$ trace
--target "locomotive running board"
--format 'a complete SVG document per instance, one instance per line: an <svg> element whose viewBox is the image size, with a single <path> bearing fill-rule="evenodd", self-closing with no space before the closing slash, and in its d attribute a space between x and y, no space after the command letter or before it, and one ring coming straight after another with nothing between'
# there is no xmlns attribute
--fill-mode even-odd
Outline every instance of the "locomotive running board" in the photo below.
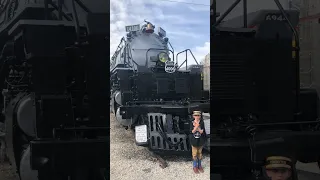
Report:
<svg viewBox="0 0 320 180"><path fill-rule="evenodd" d="M160 134L159 131L158 124L162 125L162 127L166 125L167 121L166 114L158 113L148 113L149 133L150 140L150 144L149 146L152 151L169 151L173 153L189 152L190 148L189 141L186 134L171 133L171 134L167 133L164 129L164 132L168 138L168 141L172 142L174 144L180 143L177 147L174 147L170 146Z"/></svg>

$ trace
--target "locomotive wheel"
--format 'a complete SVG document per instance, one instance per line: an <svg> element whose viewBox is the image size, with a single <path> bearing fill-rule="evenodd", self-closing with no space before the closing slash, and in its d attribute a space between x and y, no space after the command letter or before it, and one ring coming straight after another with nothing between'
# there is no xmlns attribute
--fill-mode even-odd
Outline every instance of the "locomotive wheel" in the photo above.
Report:
<svg viewBox="0 0 320 180"><path fill-rule="evenodd" d="M26 150L23 152L22 157L20 161L19 173L20 177L21 180L36 180L38 176L38 172L36 170L32 170L30 164L30 146L28 146Z"/></svg>

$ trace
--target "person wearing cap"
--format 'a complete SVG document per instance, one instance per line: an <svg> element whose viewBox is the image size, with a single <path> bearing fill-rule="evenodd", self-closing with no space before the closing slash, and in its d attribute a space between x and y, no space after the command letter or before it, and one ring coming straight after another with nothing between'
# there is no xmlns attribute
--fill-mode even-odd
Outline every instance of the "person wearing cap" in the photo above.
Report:
<svg viewBox="0 0 320 180"><path fill-rule="evenodd" d="M205 137L206 135L204 127L204 123L201 119L201 111L193 111L193 116L194 120L190 123L190 143L192 148L193 168L193 169L195 173L199 173L199 172L203 173L204 171L201 164L202 156L202 152L203 146L205 143L206 138Z"/></svg>
<svg viewBox="0 0 320 180"><path fill-rule="evenodd" d="M266 176L271 180L291 180L292 178L292 160L289 158L281 156L271 156L266 159L265 170Z"/></svg>

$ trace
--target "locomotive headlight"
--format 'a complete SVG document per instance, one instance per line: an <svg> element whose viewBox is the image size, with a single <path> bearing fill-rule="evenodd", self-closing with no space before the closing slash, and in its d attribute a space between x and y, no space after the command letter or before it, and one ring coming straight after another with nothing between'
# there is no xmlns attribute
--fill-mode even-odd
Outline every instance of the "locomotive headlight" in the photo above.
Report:
<svg viewBox="0 0 320 180"><path fill-rule="evenodd" d="M160 62L164 63L169 60L169 57L167 53L163 52L161 52L161 54L160 52L158 56L160 61Z"/></svg>

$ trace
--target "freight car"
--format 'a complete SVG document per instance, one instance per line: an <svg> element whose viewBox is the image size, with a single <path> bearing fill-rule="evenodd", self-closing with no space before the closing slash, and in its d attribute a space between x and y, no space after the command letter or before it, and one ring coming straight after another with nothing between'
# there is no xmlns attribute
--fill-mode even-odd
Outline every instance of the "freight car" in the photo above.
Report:
<svg viewBox="0 0 320 180"><path fill-rule="evenodd" d="M2 91L0 105L2 109L1 123L5 125L0 134L5 134L5 142L6 154L14 169L19 175L21 180L68 179L104 179L104 169L108 168L109 132L107 125L109 116L105 111L106 107L101 106L108 100L108 85L105 85L108 74L105 70L107 64L104 60L109 57L105 50L110 43L106 41L109 31L109 25L103 23L108 17L107 13L98 12L93 8L89 9L87 5L94 6L92 1L85 1L73 0L69 1L55 0L30 0L26 1L9 0L1 1L0 20L0 47L1 51L0 58L0 87Z"/></svg>
<svg viewBox="0 0 320 180"><path fill-rule="evenodd" d="M176 60L174 56L174 50L166 36L166 32L160 26L158 33L154 32L155 27L152 23L145 21L145 23L140 29L140 25L128 26L126 28L127 33L126 38L122 38L117 50L112 57L110 65L111 109L114 113L118 122L127 128L134 128L135 133L136 145L149 147L152 151L160 153L171 153L182 154L191 152L188 137L189 131L189 124L191 121L191 114L193 110L199 110L203 112L209 112L209 102L208 91L203 91L203 83L201 76L202 66L198 64L192 53L189 49L183 51L176 54ZM188 66L188 51L193 57L197 65ZM179 67L178 58L185 54L185 60ZM186 68L180 68L185 62ZM205 121L209 123L210 119Z"/></svg>
<svg viewBox="0 0 320 180"><path fill-rule="evenodd" d="M259 178L263 175L262 168L265 158L269 156L290 156L294 161L311 162L319 161L320 144L319 140L320 136L319 107L319 97L315 88L300 88L299 63L299 38L296 27L299 21L299 12L292 10L284 10L278 0L274 0L280 10L263 10L247 14L244 2L244 15L222 22L223 18L241 1L237 0L216 22L213 26L212 33L211 72L211 118L215 119L213 127L211 142L211 159L216 165L211 173L219 173L226 179L243 179L247 177Z"/></svg>

